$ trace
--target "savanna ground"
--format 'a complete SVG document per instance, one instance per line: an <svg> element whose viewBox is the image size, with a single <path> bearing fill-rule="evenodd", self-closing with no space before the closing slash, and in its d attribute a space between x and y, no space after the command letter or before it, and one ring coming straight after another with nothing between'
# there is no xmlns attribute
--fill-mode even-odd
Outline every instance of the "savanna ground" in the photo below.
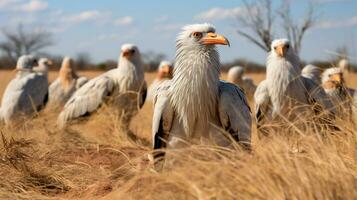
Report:
<svg viewBox="0 0 357 200"><path fill-rule="evenodd" d="M146 102L144 107L132 121L131 129L139 139L135 141L131 140L119 131L118 117L105 107L87 121L82 121L65 130L59 130L55 124L58 112L48 109L25 122L10 128L0 125L2 135L0 157L0 199L170 199L357 199L357 134L353 125L347 121L336 121L339 131L330 131L311 127L302 132L292 125L286 129L286 134L275 134L268 138L258 139L253 128L253 148L251 152L243 151L237 146L232 149L196 145L186 149L172 151L173 156L177 158L175 164L159 173L153 169L147 157L151 150L151 123L152 107L151 102ZM0 96L15 73L9 71L0 71ZM350 74L347 81L349 86L357 88L357 74ZM264 74L249 74L257 83L264 78ZM102 72L82 72L81 75L93 77ZM146 74L146 80L150 83L154 78L155 74ZM50 80L54 79L58 73L50 72Z"/></svg>

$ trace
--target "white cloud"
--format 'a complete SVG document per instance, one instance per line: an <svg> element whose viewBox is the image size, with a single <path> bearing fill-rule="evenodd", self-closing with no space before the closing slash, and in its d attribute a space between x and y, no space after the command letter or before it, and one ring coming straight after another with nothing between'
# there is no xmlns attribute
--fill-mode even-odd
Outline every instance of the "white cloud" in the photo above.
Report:
<svg viewBox="0 0 357 200"><path fill-rule="evenodd" d="M63 18L63 22L64 21L72 23L81 23L83 22L96 20L102 17L102 15L99 11L95 10L87 10L89 11L84 11L78 14L73 15L69 16Z"/></svg>
<svg viewBox="0 0 357 200"><path fill-rule="evenodd" d="M216 7L201 13L200 13L194 17L194 19L199 20L205 21L216 20L220 20L224 19L233 18L240 15L245 15L246 12L245 9L244 9L240 7L232 8L228 9Z"/></svg>
<svg viewBox="0 0 357 200"><path fill-rule="evenodd" d="M30 2L24 4L19 7L20 10L28 12L33 12L45 10L48 8L48 3L44 1L38 0L33 0L29 1Z"/></svg>
<svg viewBox="0 0 357 200"><path fill-rule="evenodd" d="M4 9L12 7L21 1L19 0L1 0L0 3L0 9Z"/></svg>
<svg viewBox="0 0 357 200"><path fill-rule="evenodd" d="M132 24L134 20L133 17L129 16L126 16L115 20L114 23L116 25L128 25Z"/></svg>
<svg viewBox="0 0 357 200"><path fill-rule="evenodd" d="M357 16L354 16L348 19L342 20L334 20L324 21L320 22L317 26L317 28L327 29L334 28L345 27L349 27L356 26L357 24Z"/></svg>
<svg viewBox="0 0 357 200"><path fill-rule="evenodd" d="M48 8L48 4L46 1L38 0L22 1L24 0L1 0L0 3L0 9L6 11L14 11L33 12L42 11L47 9Z"/></svg>

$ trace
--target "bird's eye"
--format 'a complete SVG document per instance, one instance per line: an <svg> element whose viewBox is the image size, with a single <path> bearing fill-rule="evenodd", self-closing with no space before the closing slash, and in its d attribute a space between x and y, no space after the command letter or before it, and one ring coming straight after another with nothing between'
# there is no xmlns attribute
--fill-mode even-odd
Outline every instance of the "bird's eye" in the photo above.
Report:
<svg viewBox="0 0 357 200"><path fill-rule="evenodd" d="M135 52L134 48L133 50L130 50L131 55L132 54L136 53Z"/></svg>
<svg viewBox="0 0 357 200"><path fill-rule="evenodd" d="M288 45L287 43L286 48L289 49L290 47L289 43Z"/></svg>
<svg viewBox="0 0 357 200"><path fill-rule="evenodd" d="M274 50L278 49L276 48L278 47L274 47Z"/></svg>
<svg viewBox="0 0 357 200"><path fill-rule="evenodd" d="M192 36L196 38L197 39L201 38L202 37L202 33L200 32L195 32L191 34L193 35Z"/></svg>

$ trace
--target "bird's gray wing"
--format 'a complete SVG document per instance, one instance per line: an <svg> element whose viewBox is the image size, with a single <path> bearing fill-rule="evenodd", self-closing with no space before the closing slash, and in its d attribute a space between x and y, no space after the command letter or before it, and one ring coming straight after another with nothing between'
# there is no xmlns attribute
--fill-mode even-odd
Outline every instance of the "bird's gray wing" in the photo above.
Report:
<svg viewBox="0 0 357 200"><path fill-rule="evenodd" d="M77 78L76 83L76 89L78 89L83 86L83 85L89 81L89 79L85 77L81 76Z"/></svg>
<svg viewBox="0 0 357 200"><path fill-rule="evenodd" d="M171 128L173 117L173 111L170 107L169 102L169 98L168 91L171 85L170 81L166 81L158 87L154 97L153 98L153 102L154 110L153 115L152 134L153 148L156 149L164 148L166 146L164 140L166 140L169 132Z"/></svg>
<svg viewBox="0 0 357 200"><path fill-rule="evenodd" d="M109 96L113 92L114 86L114 82L109 76L108 78L107 73L93 79L89 81L76 91L69 100L68 100L58 118L58 125L61 127L65 126L66 122L71 120L91 113L97 109L103 102L105 97Z"/></svg>
<svg viewBox="0 0 357 200"><path fill-rule="evenodd" d="M64 95L63 91L61 87L60 79L58 78L50 84L49 89L49 102L59 101Z"/></svg>
<svg viewBox="0 0 357 200"><path fill-rule="evenodd" d="M155 97L155 92L156 92L159 85L160 81L159 82L156 78L151 84L148 89L148 91L147 98L151 101L153 101L154 95Z"/></svg>
<svg viewBox="0 0 357 200"><path fill-rule="evenodd" d="M258 85L254 94L255 106L255 116L257 123L258 128L259 128L263 120L267 117L269 110L270 98L267 85L267 81L265 80Z"/></svg>
<svg viewBox="0 0 357 200"><path fill-rule="evenodd" d="M324 110L326 110L333 115L336 113L336 109L334 105L331 100L326 93L323 88L314 81L311 79L301 76L304 85L309 98L310 105L314 105L319 106L314 108L315 112L321 112Z"/></svg>
<svg viewBox="0 0 357 200"><path fill-rule="evenodd" d="M249 104L248 104L244 93L242 89L233 84L227 82L221 81L219 87L219 115L220 121L224 129L232 135L234 139L235 139L242 144L249 146L251 139L251 126L252 122Z"/></svg>
<svg viewBox="0 0 357 200"><path fill-rule="evenodd" d="M47 102L48 98L48 81L46 76L33 73L24 76L20 78L16 78L10 82L5 91L4 96L2 102L2 114L5 119L8 120L17 114L30 114L43 108Z"/></svg>
<svg viewBox="0 0 357 200"><path fill-rule="evenodd" d="M156 150L153 154L154 162L155 166L159 171L161 167L162 169L162 165L160 166L161 161L163 161L165 156L165 151L157 151L166 147L166 143L169 137L169 132L170 132L174 117L174 113L170 106L168 91L170 86L169 82L162 84L158 87L153 100L154 106L153 118L152 125L152 137L153 149Z"/></svg>
<svg viewBox="0 0 357 200"><path fill-rule="evenodd" d="M145 80L144 80L142 85L140 89L139 103L139 107L142 108L146 100L147 96L147 84Z"/></svg>
<svg viewBox="0 0 357 200"><path fill-rule="evenodd" d="M20 78L17 77L12 80L9 83L6 87L5 91L4 91L1 103L1 112L0 110L2 120L5 120L6 123L9 122L14 115L19 110L19 106L20 96L21 96L23 92L22 87L23 89L23 85L27 82L24 81Z"/></svg>

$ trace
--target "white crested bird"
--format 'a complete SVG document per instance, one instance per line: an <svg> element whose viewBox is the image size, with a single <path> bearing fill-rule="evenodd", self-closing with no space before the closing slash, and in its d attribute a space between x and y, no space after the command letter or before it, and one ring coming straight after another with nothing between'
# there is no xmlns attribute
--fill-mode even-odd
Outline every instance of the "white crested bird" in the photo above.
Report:
<svg viewBox="0 0 357 200"><path fill-rule="evenodd" d="M73 94L73 93L85 84L88 80L88 78L84 77L78 76L74 67L73 59L69 57L65 57L62 62L61 68L60 68L59 72L59 76L54 82L50 84L49 91L49 104L55 106L63 106L67 101Z"/></svg>
<svg viewBox="0 0 357 200"><path fill-rule="evenodd" d="M230 82L237 85L242 88L245 92L248 98L251 99L253 98L255 90L256 90L256 86L253 81L250 77L243 76L245 71L243 67L239 66L235 66L231 68L230 68L228 72L227 78L228 82Z"/></svg>
<svg viewBox="0 0 357 200"><path fill-rule="evenodd" d="M294 123L298 118L302 119L308 116L315 116L321 113L327 113L325 117L330 117L334 112L333 104L328 98L322 87L321 87L313 81L301 75L301 70L299 60L299 58L291 47L290 42L286 39L273 40L271 47L271 51L268 56L267 61L267 68L266 79L259 84L255 93L254 97L256 105L256 116L258 128L267 122L278 121L282 122L282 118L284 123L287 120Z"/></svg>
<svg viewBox="0 0 357 200"><path fill-rule="evenodd" d="M37 60L33 56L29 55L24 55L19 58L17 62L16 70L17 72L15 78L11 80L7 86L3 95L1 104L0 113L0 118L5 121L6 124L12 123L20 118L28 116L38 111L44 107L47 102L48 98L48 83L47 74L40 72L34 72L33 67L37 65ZM41 65L46 65L46 60L42 59L41 61Z"/></svg>
<svg viewBox="0 0 357 200"><path fill-rule="evenodd" d="M342 119L351 119L353 110L353 100L357 94L355 90L346 87L344 78L343 69L335 67L333 67L325 70L322 75L322 85L324 89L327 94L331 99L334 105L337 109L337 116Z"/></svg>
<svg viewBox="0 0 357 200"><path fill-rule="evenodd" d="M38 61L38 65L34 67L33 68L33 72L35 72L39 74L41 74L47 77L45 78L48 78L48 76L49 67L53 66L53 64L54 64L52 60L47 58L40 58Z"/></svg>
<svg viewBox="0 0 357 200"><path fill-rule="evenodd" d="M120 117L123 130L129 126L130 120L134 113L133 109L136 109L138 104L142 107L146 98L146 83L144 79L144 69L139 50L137 46L130 44L124 44L122 47L118 63L118 67L107 72L90 80L77 90L67 102L64 107L58 118L58 125L63 128L68 122L77 118L90 114L95 111L104 103L111 99L110 103L116 108L123 110L124 115ZM133 103L135 100L135 106Z"/></svg>
<svg viewBox="0 0 357 200"><path fill-rule="evenodd" d="M250 110L243 91L238 87L233 84L219 80L220 70L220 64L219 55L215 45L229 45L228 40L224 37L215 33L215 28L209 24L196 24L185 26L178 36L176 42L176 52L174 74L172 79L161 84L157 93L154 99L154 108L152 132L153 136L153 149L172 148L178 148L184 146L188 143L214 143L221 146L228 146L232 144L230 138L231 137L244 146L249 147L251 139L251 119ZM164 155L162 152L153 154L155 159L160 158Z"/></svg>
<svg viewBox="0 0 357 200"><path fill-rule="evenodd" d="M148 99L152 100L159 86L163 81L172 79L173 73L173 69L174 67L172 62L168 61L161 61L158 68L157 72L157 76L151 84L148 90Z"/></svg>
<svg viewBox="0 0 357 200"><path fill-rule="evenodd" d="M315 83L320 84L321 84L321 75L322 71L321 68L318 67L314 65L310 64L307 64L302 70L301 74L306 78L313 80Z"/></svg>

